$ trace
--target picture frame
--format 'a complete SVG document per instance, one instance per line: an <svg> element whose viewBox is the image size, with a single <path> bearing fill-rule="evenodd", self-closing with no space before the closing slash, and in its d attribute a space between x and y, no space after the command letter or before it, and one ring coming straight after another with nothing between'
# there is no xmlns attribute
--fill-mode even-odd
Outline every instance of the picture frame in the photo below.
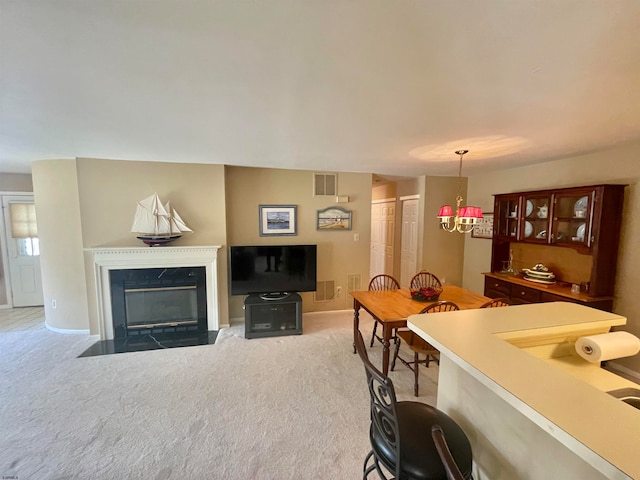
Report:
<svg viewBox="0 0 640 480"><path fill-rule="evenodd" d="M493 225L494 217L493 212L487 212L483 213L483 217L478 224L473 227L471 234L473 238L493 239Z"/></svg>
<svg viewBox="0 0 640 480"><path fill-rule="evenodd" d="M347 210L341 207L328 207L317 211L316 218L316 230L321 231L329 231L352 230L352 210Z"/></svg>
<svg viewBox="0 0 640 480"><path fill-rule="evenodd" d="M259 236L293 236L297 235L297 205L259 205Z"/></svg>

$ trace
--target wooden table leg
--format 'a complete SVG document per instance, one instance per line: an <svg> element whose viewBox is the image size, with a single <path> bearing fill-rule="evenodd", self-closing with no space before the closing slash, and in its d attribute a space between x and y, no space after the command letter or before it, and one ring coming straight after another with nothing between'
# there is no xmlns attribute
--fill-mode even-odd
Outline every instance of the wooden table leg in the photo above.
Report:
<svg viewBox="0 0 640 480"><path fill-rule="evenodd" d="M381 322L383 326L383 354L382 358L383 362L382 368L382 372L384 376L388 375L389 366L390 350L390 341L392 334L393 329L391 325L387 322Z"/></svg>
<svg viewBox="0 0 640 480"><path fill-rule="evenodd" d="M354 337L353 344L353 352L355 355L356 351L356 345L355 343L357 334L359 330L359 311L361 307L361 305L358 301L354 299L354 320L353 333Z"/></svg>

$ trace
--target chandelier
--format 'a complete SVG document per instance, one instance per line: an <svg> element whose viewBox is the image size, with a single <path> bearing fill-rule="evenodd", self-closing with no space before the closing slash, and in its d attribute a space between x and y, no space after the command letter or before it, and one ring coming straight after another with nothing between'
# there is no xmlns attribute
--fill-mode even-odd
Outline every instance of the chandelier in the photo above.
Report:
<svg viewBox="0 0 640 480"><path fill-rule="evenodd" d="M438 216L442 229L451 232L467 233L471 232L474 226L478 224L483 217L481 208L473 206L461 207L463 199L461 195L462 167L462 159L464 154L468 153L468 150L459 150L454 153L460 155L460 159L458 179L458 194L456 198L456 213L454 218L452 208L449 204L441 207Z"/></svg>

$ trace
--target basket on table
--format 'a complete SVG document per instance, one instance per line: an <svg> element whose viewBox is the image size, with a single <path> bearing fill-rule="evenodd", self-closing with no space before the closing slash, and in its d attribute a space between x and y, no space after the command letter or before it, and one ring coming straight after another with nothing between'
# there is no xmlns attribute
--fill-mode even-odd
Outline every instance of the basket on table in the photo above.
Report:
<svg viewBox="0 0 640 480"><path fill-rule="evenodd" d="M422 287L418 289L411 289L411 296L413 300L424 302L433 301L437 301L439 297L443 290L441 287Z"/></svg>

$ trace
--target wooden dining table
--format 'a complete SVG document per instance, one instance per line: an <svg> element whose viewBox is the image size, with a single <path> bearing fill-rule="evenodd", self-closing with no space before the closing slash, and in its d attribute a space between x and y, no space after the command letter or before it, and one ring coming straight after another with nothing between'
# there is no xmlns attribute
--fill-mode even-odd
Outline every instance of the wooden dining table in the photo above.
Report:
<svg viewBox="0 0 640 480"><path fill-rule="evenodd" d="M428 305L434 302L425 302L413 300L410 293L409 289L399 289L397 290L359 291L348 292L354 299L354 336L359 329L359 314L361 307L381 324L383 329L383 360L382 371L384 375L388 375L391 337L394 329L407 326L407 318L411 315L417 314ZM478 308L492 299L460 287L451 285L445 285L438 301L450 301L456 303L461 310Z"/></svg>

